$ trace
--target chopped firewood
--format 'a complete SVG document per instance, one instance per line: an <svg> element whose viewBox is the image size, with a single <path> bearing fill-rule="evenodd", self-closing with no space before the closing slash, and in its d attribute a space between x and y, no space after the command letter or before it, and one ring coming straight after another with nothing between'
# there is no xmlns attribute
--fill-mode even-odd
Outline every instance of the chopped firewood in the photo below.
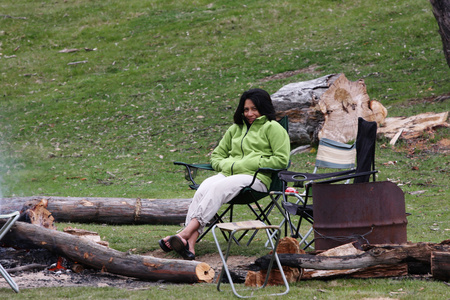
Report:
<svg viewBox="0 0 450 300"><path fill-rule="evenodd" d="M47 210L48 203L47 199L43 198L38 203L33 206L32 206L24 211L21 211L21 214L25 215L30 221L31 224L33 224L46 228L54 230L56 230L56 226L54 224L54 218L51 213Z"/></svg>
<svg viewBox="0 0 450 300"><path fill-rule="evenodd" d="M109 247L109 243L106 241L102 241L101 238L97 232L90 231L82 229L74 228L73 228L69 226L69 227L64 228L63 231L70 234L84 238L97 243L104 246Z"/></svg>
<svg viewBox="0 0 450 300"><path fill-rule="evenodd" d="M449 124L447 122L448 116L448 112L436 113L429 112L409 117L394 117L386 118L385 122L383 127L378 128L377 133L393 140L398 133L398 138L407 139L417 138L423 134L426 130L433 129L439 127L449 127Z"/></svg>
<svg viewBox="0 0 450 300"><path fill-rule="evenodd" d="M398 139L402 133L404 129L405 128L401 128L395 135L391 140L390 143L391 146L394 146Z"/></svg>
<svg viewBox="0 0 450 300"><path fill-rule="evenodd" d="M82 273L80 272L84 271L84 267L82 265L75 263L74 265L73 263L72 270L73 272L78 273Z"/></svg>
<svg viewBox="0 0 450 300"><path fill-rule="evenodd" d="M449 281L450 279L450 252L445 252L435 251L437 252L432 252L431 257L431 272L433 276L433 278L445 281Z"/></svg>
<svg viewBox="0 0 450 300"><path fill-rule="evenodd" d="M304 249L300 249L300 245L296 239L290 237L286 237L281 239L277 247L277 253L287 253L296 254L305 253ZM257 272L252 271L248 271L245 281L245 285L255 287L263 285L267 274L267 270L261 270ZM288 282L296 282L300 280L301 274L301 269L285 266L283 266L283 271L285 275ZM277 269L275 264L274 267L271 271L269 278L268 285L284 285L280 271Z"/></svg>

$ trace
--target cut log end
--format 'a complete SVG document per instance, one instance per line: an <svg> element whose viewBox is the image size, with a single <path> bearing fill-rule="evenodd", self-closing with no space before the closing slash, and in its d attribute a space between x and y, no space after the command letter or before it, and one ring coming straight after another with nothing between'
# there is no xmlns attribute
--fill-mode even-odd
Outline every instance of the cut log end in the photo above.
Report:
<svg viewBox="0 0 450 300"><path fill-rule="evenodd" d="M200 283L201 282L209 283L213 282L214 276L215 276L215 272L213 268L211 268L208 264L204 263L201 263L197 265L195 271Z"/></svg>
<svg viewBox="0 0 450 300"><path fill-rule="evenodd" d="M440 280L446 281L450 281L450 252L445 252L437 251L431 253L431 271L433 278Z"/></svg>

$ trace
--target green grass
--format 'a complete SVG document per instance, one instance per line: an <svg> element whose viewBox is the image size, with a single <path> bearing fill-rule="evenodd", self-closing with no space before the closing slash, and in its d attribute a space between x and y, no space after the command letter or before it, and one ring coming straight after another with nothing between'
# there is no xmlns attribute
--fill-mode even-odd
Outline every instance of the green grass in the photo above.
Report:
<svg viewBox="0 0 450 300"><path fill-rule="evenodd" d="M377 1L291 1L134 1L48 1L4 0L0 5L0 185L3 197L42 195L51 196L185 198L194 194L188 189L181 169L173 165L173 161L206 162L209 154L232 121L232 116L240 94L248 88L261 87L273 93L288 83L313 79L327 74L343 72L350 80L364 79L371 99L380 101L388 110L390 116L409 116L424 112L449 112L449 101L430 101L434 97L450 92L450 70L446 63L438 30L429 2L425 0ZM448 128L441 128L433 135L424 133L425 147L421 148L401 140L393 150L385 139L378 140L376 157L380 180L392 180L400 184L405 193L408 216L408 240L439 242L449 237L449 154L432 150L432 145L450 137ZM435 299L444 293L442 284L435 282L384 279L380 280L341 280L329 282L301 282L293 287L292 298L300 292L310 297L359 299L370 296L427 299ZM144 253L156 249L158 239L177 230L179 226L106 226L91 224L59 224L59 228L69 225L98 231L117 250ZM187 288L192 298L218 295L211 285L175 286L162 289L151 288L147 291L120 291L112 289L41 289L23 292L20 296L34 297L42 293L58 298L79 298L88 293L93 298L103 293L110 298L174 297ZM293 169L311 171L315 153L306 153L292 157ZM306 68L315 65L317 71L276 80L261 81L271 75ZM216 251L210 235L199 248L199 255ZM72 53L60 53L61 49L81 49ZM3 289L0 294L10 297L10 291ZM253 247L242 252L259 253ZM392 294L401 288L407 293Z"/></svg>
<svg viewBox="0 0 450 300"><path fill-rule="evenodd" d="M443 299L447 293L448 287L441 282L423 281L408 279L371 279L365 280L349 279L321 281L304 281L292 284L290 293L279 299L297 299L301 296L307 299L426 299ZM112 288L42 288L30 290L24 290L19 294L9 293L8 299L34 299L45 296L51 295L57 299L84 299L88 298L95 299L101 298L106 299L151 299L155 298L162 299L198 299L205 298L236 299L228 285L223 285L223 292L218 292L215 285L209 284L181 285L160 284L139 290L132 290ZM278 287L268 287L256 293L260 296L264 293L278 293L283 290ZM275 297L261 296L257 299L272 299ZM246 292L241 290L242 295Z"/></svg>

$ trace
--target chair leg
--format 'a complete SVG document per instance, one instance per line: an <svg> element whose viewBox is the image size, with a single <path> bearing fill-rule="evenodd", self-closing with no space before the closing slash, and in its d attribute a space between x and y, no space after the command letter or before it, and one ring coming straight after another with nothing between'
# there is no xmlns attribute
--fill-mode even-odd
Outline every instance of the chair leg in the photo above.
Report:
<svg viewBox="0 0 450 300"><path fill-rule="evenodd" d="M214 239L220 256L222 261L223 265L218 281L217 288L218 291L221 291L220 287L224 274L226 275L229 282L232 290L235 295L240 298L249 298L257 295L244 296L238 293L233 282L230 272L227 265L227 261L229 254L233 238L235 233L240 230L233 230L230 234L230 238L227 244L227 247L224 255L219 242L216 235L216 231L217 225L215 225L212 230ZM271 238L272 234L268 228L264 228L266 232L272 250L272 254L271 258L264 283L260 288L264 288L268 283L270 275L274 262L276 262L286 289L284 292L270 295L268 296L284 295L289 292L289 286L280 261L276 252L276 248L277 248L280 237L281 229L275 229L277 236L275 244L273 242ZM241 229L246 231L255 229Z"/></svg>
<svg viewBox="0 0 450 300"><path fill-rule="evenodd" d="M272 225L268 217L274 208L275 206L283 216L286 217L283 209L278 202L282 194L279 192L273 192L273 193L278 196L275 197L271 194L270 193L271 203L267 205L263 210L260 205L256 202L257 207L258 207L260 212L259 214L250 207L254 212L257 218L257 220L259 220L263 222L268 225ZM257 233L257 231L255 231L249 240L247 244L247 246L250 244L254 237ZM271 230L271 234L272 238L275 236L276 230ZM282 223L278 227L282 227L284 221L282 221ZM238 239L240 240L246 232ZM268 247L268 243L266 242L265 246Z"/></svg>
<svg viewBox="0 0 450 300"><path fill-rule="evenodd" d="M302 249L305 250L314 242L314 239L312 239L308 244L307 239L309 236L313 231L313 227L311 227L305 235L304 235L299 243L299 245L302 245L302 243L305 243L305 247Z"/></svg>
<svg viewBox="0 0 450 300"><path fill-rule="evenodd" d="M309 247L311 247L311 245L314 241L314 239L313 239L309 242L308 243L307 239L311 234L313 231L313 218L310 214L306 213L300 214L299 217L298 223L295 229L293 229L294 225L292 224L289 212L285 211L286 213L286 221L287 219L290 223L291 227L291 237L298 239L299 238L301 239L299 243L299 245L305 244L304 250L305 250ZM300 202L303 206L306 206L306 200L303 199L303 197L307 197L308 193L306 195L294 194L289 194L290 197L291 196L295 196L297 199L295 203L297 206ZM300 232L300 227L302 223L303 219L304 220L310 223L311 227L309 229L306 234L302 235ZM286 195L286 199L287 197L288 195Z"/></svg>
<svg viewBox="0 0 450 300"><path fill-rule="evenodd" d="M0 263L0 272L3 277L8 283L13 290L17 293L19 293L19 288L17 284L15 282L3 267Z"/></svg>
<svg viewBox="0 0 450 300"><path fill-rule="evenodd" d="M218 251L221 258L223 264L221 272L219 277L218 280L217 291L221 291L220 287L223 277L224 273L225 273L229 281L233 291L238 297L240 297L238 293L236 291L228 268L227 263L226 264L229 254L229 253L231 246L231 240L228 241L226 250L225 255L223 253L221 249L220 244L217 238L215 230L217 228L216 224L212 229L213 236L217 247L219 251ZM231 236L235 235L232 231Z"/></svg>
<svg viewBox="0 0 450 300"><path fill-rule="evenodd" d="M216 214L214 221L210 224L208 226L204 232L198 237L196 242L198 243L213 227L215 224L220 223L224 223L223 219L222 219L225 214L232 209L232 208L231 204L230 206L226 208L224 212L220 215ZM228 238L227 239L228 241Z"/></svg>
<svg viewBox="0 0 450 300"><path fill-rule="evenodd" d="M17 211L10 214L4 215L0 215L0 219L4 219L8 218L7 222L4 224L0 230L0 240L3 238L12 226L18 219L20 217L20 213ZM17 285L0 263L0 272L3 277L8 283L11 287L16 293L19 293L19 288Z"/></svg>
<svg viewBox="0 0 450 300"><path fill-rule="evenodd" d="M273 192L278 196L274 198L272 198L273 205L275 205L283 216L283 219L279 225L280 228L282 228L284 224L285 232L285 236L287 236L287 230L288 225L289 227L291 234L293 234L293 229L294 225L291 220L289 214L279 205L277 201L281 197L282 193L283 192ZM272 231L270 237L272 239L274 239L276 235L277 231ZM268 248L269 240L265 242L265 247Z"/></svg>

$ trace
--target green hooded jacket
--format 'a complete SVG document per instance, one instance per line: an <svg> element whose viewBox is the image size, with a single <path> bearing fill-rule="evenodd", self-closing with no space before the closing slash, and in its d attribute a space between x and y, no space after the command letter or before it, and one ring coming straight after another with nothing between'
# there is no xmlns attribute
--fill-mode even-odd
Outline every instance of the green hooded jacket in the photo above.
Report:
<svg viewBox="0 0 450 300"><path fill-rule="evenodd" d="M287 131L276 121L269 121L266 116L261 116L254 121L250 126L244 123L243 125L233 124L227 131L211 155L211 166L217 171L227 176L239 174L245 174L252 175L260 168L265 168L282 169L288 167L290 152L290 141ZM267 173L258 173L257 178L263 182L268 188L271 183L271 176Z"/></svg>

